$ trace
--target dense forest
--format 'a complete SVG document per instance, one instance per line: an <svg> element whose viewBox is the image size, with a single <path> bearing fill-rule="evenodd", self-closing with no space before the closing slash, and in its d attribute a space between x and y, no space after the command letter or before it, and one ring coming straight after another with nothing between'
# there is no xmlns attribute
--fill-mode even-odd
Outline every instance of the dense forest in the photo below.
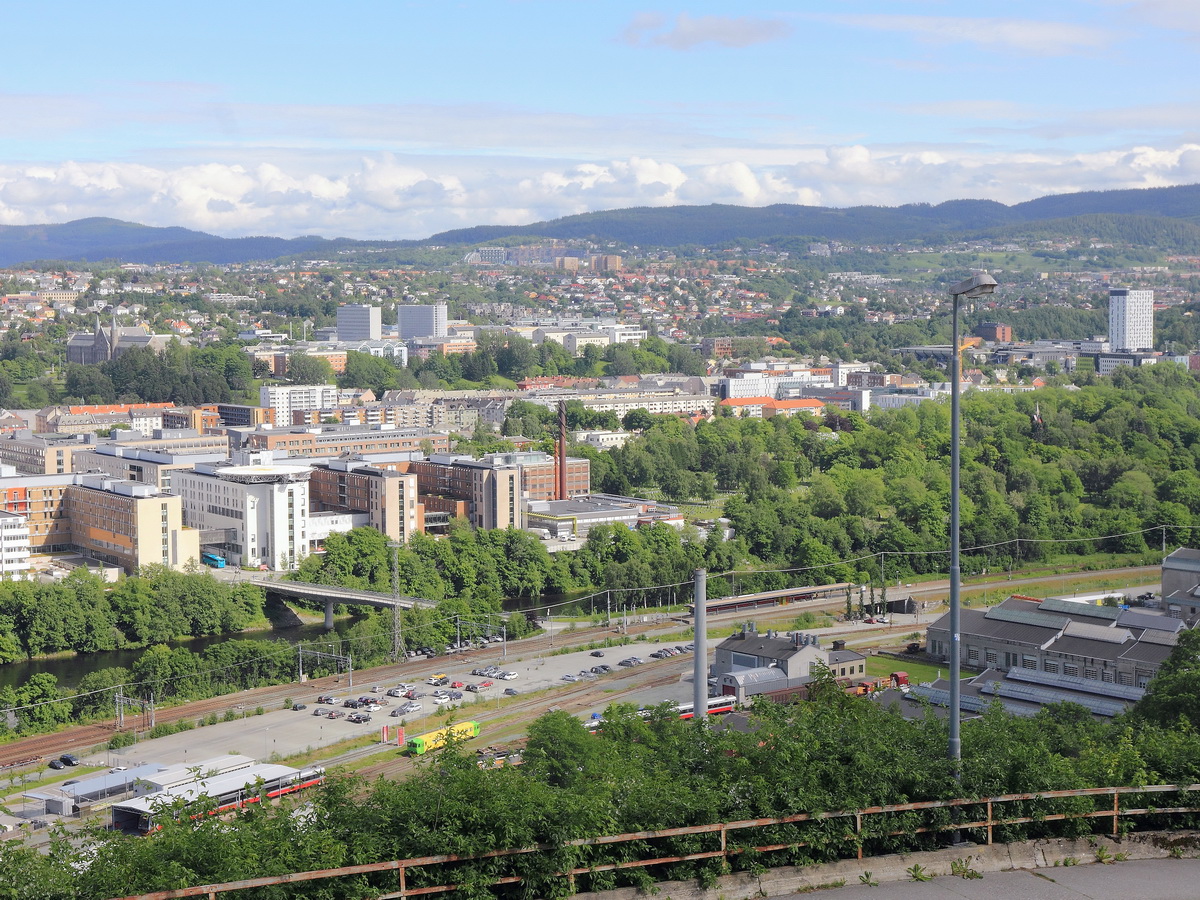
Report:
<svg viewBox="0 0 1200 900"><path fill-rule="evenodd" d="M697 879L704 885L726 871L719 860L682 861L646 870L614 868L577 876L573 884L552 874L566 867L594 868L638 857L662 858L714 849L716 835L682 835L637 845L588 842L569 848L566 841L622 833L931 800L1120 785L1200 782L1195 699L1184 709L1171 704L1101 722L1069 703L1045 708L1033 717L1012 717L997 703L963 727L961 776L957 781L946 756L947 724L931 712L911 721L873 700L847 696L830 681L819 682L812 701L783 706L755 703L747 729L681 720L666 706L642 718L631 705L609 707L601 730L593 735L566 712L549 712L530 726L522 766L481 770L471 744L451 746L424 758L402 782L335 775L297 805L257 803L230 817L189 816L205 806L161 811L162 831L146 839L95 829L80 839L58 834L46 855L13 842L0 843L0 896L46 900L103 897L389 860L548 845L543 852L455 864L453 870L408 870L408 889L452 879L463 899L553 897L630 885L652 890L654 880ZM774 826L761 838L785 849L732 856L735 869L752 872L783 865L804 866L864 852L863 870L871 870L870 855L938 847L938 836L916 833L920 812L864 817L860 835L834 819ZM1051 820L1055 814L1111 811L1111 797L1030 799L1016 810L1025 823L997 827L994 838L1001 841L1108 833L1108 819ZM357 898L394 888L396 875L391 872L256 889L245 897ZM1163 671L1195 677L1197 641L1188 639L1170 658ZM1137 820L1147 827L1194 827L1194 816L1161 814ZM1154 807L1163 795L1133 796L1122 805ZM491 888L493 879L514 875L527 879L525 884ZM947 810L935 812L934 824L949 824Z"/></svg>

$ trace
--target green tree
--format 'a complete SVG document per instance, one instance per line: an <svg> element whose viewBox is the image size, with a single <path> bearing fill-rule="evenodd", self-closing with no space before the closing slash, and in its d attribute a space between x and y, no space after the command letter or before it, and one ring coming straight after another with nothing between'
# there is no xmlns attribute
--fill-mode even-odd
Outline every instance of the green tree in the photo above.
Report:
<svg viewBox="0 0 1200 900"><path fill-rule="evenodd" d="M286 376L291 383L299 385L311 385L330 384L334 382L333 372L328 361L322 358L298 354L289 354Z"/></svg>

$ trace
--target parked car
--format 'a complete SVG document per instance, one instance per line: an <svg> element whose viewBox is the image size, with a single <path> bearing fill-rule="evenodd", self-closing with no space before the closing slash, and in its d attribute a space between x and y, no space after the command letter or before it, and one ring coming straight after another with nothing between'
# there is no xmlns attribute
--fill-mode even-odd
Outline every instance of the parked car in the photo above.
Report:
<svg viewBox="0 0 1200 900"><path fill-rule="evenodd" d="M312 715L317 716L325 716L328 714L328 710L321 707L318 707L313 710Z"/></svg>
<svg viewBox="0 0 1200 900"><path fill-rule="evenodd" d="M332 695L321 695L317 697L315 702L318 704L332 704L335 699Z"/></svg>
<svg viewBox="0 0 1200 900"><path fill-rule="evenodd" d="M302 703L294 703L292 707L292 711L299 711L307 709L307 704L300 702Z"/></svg>
<svg viewBox="0 0 1200 900"><path fill-rule="evenodd" d="M606 654L601 650L595 650L590 653L590 656L594 657L601 658Z"/></svg>
<svg viewBox="0 0 1200 900"><path fill-rule="evenodd" d="M77 766L80 762L79 758L74 753L64 753L59 758L61 762L67 766Z"/></svg>
<svg viewBox="0 0 1200 900"><path fill-rule="evenodd" d="M448 683L448 678L443 672L438 674L432 675L426 681L427 684L436 686Z"/></svg>
<svg viewBox="0 0 1200 900"><path fill-rule="evenodd" d="M371 718L370 714L365 712L356 712L347 716L347 721L359 724L370 722Z"/></svg>
<svg viewBox="0 0 1200 900"><path fill-rule="evenodd" d="M576 675L569 673L562 675L562 680L569 682L576 682L578 679Z"/></svg>
<svg viewBox="0 0 1200 900"><path fill-rule="evenodd" d="M505 696L517 696L519 692L517 689L509 687L511 688L506 688L503 692Z"/></svg>
<svg viewBox="0 0 1200 900"><path fill-rule="evenodd" d="M518 677L518 673L513 671L505 671L500 673L496 677L506 681L514 680Z"/></svg>
<svg viewBox="0 0 1200 900"><path fill-rule="evenodd" d="M449 694L449 698L456 701L462 699L463 695L462 691L453 690Z"/></svg>
<svg viewBox="0 0 1200 900"><path fill-rule="evenodd" d="M452 689L459 690L464 689L465 685L462 681L451 681L450 686Z"/></svg>
<svg viewBox="0 0 1200 900"><path fill-rule="evenodd" d="M51 769L60 770L65 767L63 762L59 759L51 759L48 764Z"/></svg>
<svg viewBox="0 0 1200 900"><path fill-rule="evenodd" d="M346 714L342 710L338 709L331 709L328 714L326 718L333 719L343 718Z"/></svg>
<svg viewBox="0 0 1200 900"><path fill-rule="evenodd" d="M443 695L441 696L433 696L433 703L438 706L440 706L451 702L449 695Z"/></svg>

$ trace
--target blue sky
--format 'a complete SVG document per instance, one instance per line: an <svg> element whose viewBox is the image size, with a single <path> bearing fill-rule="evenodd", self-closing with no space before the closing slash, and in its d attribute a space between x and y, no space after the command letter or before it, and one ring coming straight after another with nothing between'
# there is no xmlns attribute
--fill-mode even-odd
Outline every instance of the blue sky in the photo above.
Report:
<svg viewBox="0 0 1200 900"><path fill-rule="evenodd" d="M34 224L103 215L155 225L179 225L230 236L254 234L413 238L476 224L520 224L593 210L645 205L798 203L836 207L977 198L1013 203L1052 193L1200 182L1200 80L1194 72L1200 41L1200 0L976 0L645 3L622 0L472 0L468 2L211 2L203 5L127 2L106 5L68 1L50 6L15 4L6 11L5 65L0 73L0 224Z"/></svg>

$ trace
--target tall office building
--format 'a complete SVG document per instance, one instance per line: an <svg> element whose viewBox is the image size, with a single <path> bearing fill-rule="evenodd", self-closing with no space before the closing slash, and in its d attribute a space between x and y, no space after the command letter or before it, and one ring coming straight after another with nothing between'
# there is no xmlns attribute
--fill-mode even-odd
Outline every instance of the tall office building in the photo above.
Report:
<svg viewBox="0 0 1200 900"><path fill-rule="evenodd" d="M400 340L406 340L422 337L445 337L447 333L447 307L444 302L430 305L396 305L397 319Z"/></svg>
<svg viewBox="0 0 1200 900"><path fill-rule="evenodd" d="M348 304L337 308L337 336L339 341L377 341L382 339L381 308L370 305Z"/></svg>
<svg viewBox="0 0 1200 900"><path fill-rule="evenodd" d="M1112 352L1128 352L1149 351L1153 349L1153 332L1154 316L1153 305L1154 291L1148 290L1111 289L1109 300L1109 339Z"/></svg>

